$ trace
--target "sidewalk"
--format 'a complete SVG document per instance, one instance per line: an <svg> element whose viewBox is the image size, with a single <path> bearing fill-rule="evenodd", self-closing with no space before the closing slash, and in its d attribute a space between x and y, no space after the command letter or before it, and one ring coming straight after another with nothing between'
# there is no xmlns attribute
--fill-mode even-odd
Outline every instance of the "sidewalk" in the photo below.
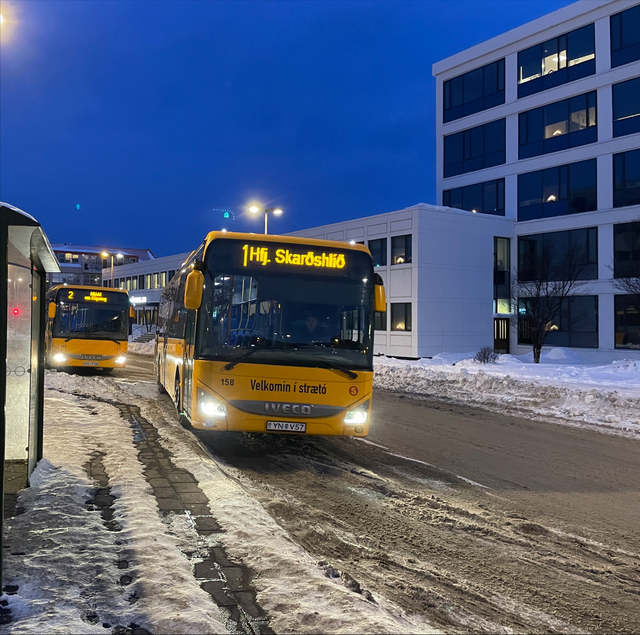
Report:
<svg viewBox="0 0 640 635"><path fill-rule="evenodd" d="M10 465L8 484L13 486L7 498L6 544L4 582L11 632L42 632L105 633L141 635L154 632L243 633L273 633L250 585L255 573L229 557L218 539L222 531L209 510L209 501L191 473L174 465L171 455L161 446L156 428L141 415L139 407L93 400L46 390L45 456L32 476L32 486L15 495L25 483L26 465Z"/></svg>
<svg viewBox="0 0 640 635"><path fill-rule="evenodd" d="M396 606L380 597L375 604L343 585L340 579L327 578L322 567L284 532L255 499L247 494L235 473L225 471L209 457L192 434L180 427L165 396L159 398L155 381L46 372L44 455L32 476L30 486L19 493L16 515L5 522L4 611L10 614L11 623L0 626L0 633L111 633L118 635L174 633L270 633L274 632L395 633L436 632L420 616L408 617Z"/></svg>

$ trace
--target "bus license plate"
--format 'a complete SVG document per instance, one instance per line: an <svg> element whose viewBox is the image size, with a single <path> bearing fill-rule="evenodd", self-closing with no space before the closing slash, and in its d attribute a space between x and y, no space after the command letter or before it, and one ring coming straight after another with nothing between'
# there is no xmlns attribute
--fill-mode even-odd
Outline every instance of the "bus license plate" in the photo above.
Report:
<svg viewBox="0 0 640 635"><path fill-rule="evenodd" d="M99 364L98 362L88 361L83 361L82 364L84 366L99 366Z"/></svg>
<svg viewBox="0 0 640 635"><path fill-rule="evenodd" d="M266 429L272 431L285 432L289 432L306 433L306 423L289 422L273 421L267 421Z"/></svg>

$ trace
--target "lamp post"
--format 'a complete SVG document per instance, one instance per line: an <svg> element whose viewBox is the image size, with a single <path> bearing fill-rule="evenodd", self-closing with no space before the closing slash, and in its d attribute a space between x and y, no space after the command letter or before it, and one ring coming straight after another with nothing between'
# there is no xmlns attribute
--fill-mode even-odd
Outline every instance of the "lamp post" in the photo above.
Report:
<svg viewBox="0 0 640 635"><path fill-rule="evenodd" d="M105 251L100 254L104 258L110 257L111 261L110 265L111 275L110 287L113 288L114 259L114 255ZM115 256L118 259L123 259L124 257L123 253L117 253Z"/></svg>
<svg viewBox="0 0 640 635"><path fill-rule="evenodd" d="M268 232L268 216L270 213L276 215L280 215L284 212L280 207L272 208L263 208L253 205L248 210L254 214L258 214L261 210L264 214L264 234L266 235Z"/></svg>

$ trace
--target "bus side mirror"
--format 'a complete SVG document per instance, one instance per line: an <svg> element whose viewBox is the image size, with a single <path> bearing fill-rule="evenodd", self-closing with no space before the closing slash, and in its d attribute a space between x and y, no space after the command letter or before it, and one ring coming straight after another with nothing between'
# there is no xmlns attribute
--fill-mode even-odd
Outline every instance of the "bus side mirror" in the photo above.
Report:
<svg viewBox="0 0 640 635"><path fill-rule="evenodd" d="M136 316L135 311L133 306L130 306L129 309L129 317L131 318L135 318Z"/></svg>
<svg viewBox="0 0 640 635"><path fill-rule="evenodd" d="M48 306L48 318L53 319L55 318L56 314L56 305L54 302L50 302Z"/></svg>
<svg viewBox="0 0 640 635"><path fill-rule="evenodd" d="M204 282L204 276L202 272L197 270L193 270L187 275L186 282L184 300L184 305L188 310L197 309L201 306Z"/></svg>
<svg viewBox="0 0 640 635"><path fill-rule="evenodd" d="M375 312L386 312L386 296L382 277L376 273L374 275L374 308Z"/></svg>

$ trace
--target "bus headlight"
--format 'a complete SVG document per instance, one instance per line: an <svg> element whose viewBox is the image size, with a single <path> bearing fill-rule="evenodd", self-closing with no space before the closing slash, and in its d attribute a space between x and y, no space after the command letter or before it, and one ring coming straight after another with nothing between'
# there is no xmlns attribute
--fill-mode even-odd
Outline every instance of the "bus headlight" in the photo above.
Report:
<svg viewBox="0 0 640 635"><path fill-rule="evenodd" d="M53 360L57 363L62 363L66 361L66 356L60 353L56 353L53 357Z"/></svg>
<svg viewBox="0 0 640 635"><path fill-rule="evenodd" d="M115 363L118 364L124 364L126 361L126 356L120 356L115 359Z"/></svg>
<svg viewBox="0 0 640 635"><path fill-rule="evenodd" d="M367 421L369 405L369 401L366 401L355 408L347 412L344 419L345 424L362 424Z"/></svg>
<svg viewBox="0 0 640 635"><path fill-rule="evenodd" d="M222 402L206 392L198 388L198 408L200 413L207 418L217 418L226 417L227 414L226 407Z"/></svg>

